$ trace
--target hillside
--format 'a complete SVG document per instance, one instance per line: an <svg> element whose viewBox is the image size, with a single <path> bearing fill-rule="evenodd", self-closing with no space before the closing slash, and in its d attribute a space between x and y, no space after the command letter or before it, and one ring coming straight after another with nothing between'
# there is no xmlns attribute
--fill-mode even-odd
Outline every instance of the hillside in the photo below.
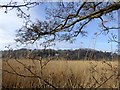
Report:
<svg viewBox="0 0 120 90"><path fill-rule="evenodd" d="M3 59L8 58L14 58L19 59L23 58L36 59L51 57L59 58L63 58L67 60L84 60L82 59L89 60L94 60L92 59L96 60L100 60L103 59L108 60L112 60L112 58L117 58L117 54L116 53L112 54L111 52L105 52L92 49L84 49L68 50L62 50L46 49L47 50L43 49L35 49L33 50L27 49L21 48L23 49L13 50L6 50L2 51L2 57Z"/></svg>

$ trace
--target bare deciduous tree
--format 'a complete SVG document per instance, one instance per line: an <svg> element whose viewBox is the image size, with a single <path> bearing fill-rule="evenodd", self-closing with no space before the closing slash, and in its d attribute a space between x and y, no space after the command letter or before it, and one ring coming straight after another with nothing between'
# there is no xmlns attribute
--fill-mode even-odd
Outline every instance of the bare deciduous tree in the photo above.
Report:
<svg viewBox="0 0 120 90"><path fill-rule="evenodd" d="M114 27L108 26L104 23L111 21L115 19L114 17L114 13L120 8L120 2L56 2L58 3L54 3L54 7L46 8L46 15L47 13L46 19L47 20L43 21L38 20L37 22L33 23L30 25L26 25L19 29L18 32L16 41L20 41L22 43L35 42L36 40L40 40L41 38L47 40L43 43L50 43L53 41L58 40L62 40L71 41L75 39L79 34L82 34L83 36L87 34L87 33L88 32L83 29L91 22L96 19L98 19L101 24L101 29L102 33L104 31L109 32L110 29L117 29L120 27ZM50 6L49 4L48 6ZM106 18L107 20L106 22Z"/></svg>

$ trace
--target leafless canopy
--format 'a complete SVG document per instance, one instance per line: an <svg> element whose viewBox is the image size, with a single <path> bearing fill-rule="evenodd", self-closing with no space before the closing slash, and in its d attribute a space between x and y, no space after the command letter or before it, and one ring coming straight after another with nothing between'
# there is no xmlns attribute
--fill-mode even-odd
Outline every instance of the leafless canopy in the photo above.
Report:
<svg viewBox="0 0 120 90"><path fill-rule="evenodd" d="M9 2L8 0L7 2L3 0L3 3L0 3L0 9L4 9L4 12L7 13L12 10L11 10L16 9L17 11L16 13L17 13L17 15L19 18L29 19L30 18L30 15L28 14L24 11L24 9L29 10L31 8L40 4L41 2L32 2L27 0L23 0L24 1L16 2L12 0ZM4 2L6 2L5 4ZM2 2L2 1L1 1ZM8 3L7 3L8 2Z"/></svg>
<svg viewBox="0 0 120 90"><path fill-rule="evenodd" d="M75 39L79 34L84 35L82 36L86 35L87 31L84 30L84 29L89 23L95 19L99 19L101 24L102 30L104 31L108 31L111 29L117 29L120 27L113 27L107 26L104 24L106 17L109 17L109 21L114 20L114 12L116 12L120 7L120 2L59 2L55 3L51 3L54 4L54 8L53 5L49 8L50 4L45 10L46 10L46 19L47 20L43 21L38 20L37 22L33 23L30 25L25 24L23 27L18 30L16 41L18 41L22 43L34 42L41 39L45 39L46 40L45 43L49 43L56 40L62 40L71 41ZM17 8L19 12L20 11L22 12L20 8L22 5L18 5L20 6L13 5L12 8ZM36 5L35 1L34 3L30 3L30 2L24 5L25 7L29 8L28 6L32 4ZM0 6L5 8L8 7L12 7L8 5L6 6L4 5ZM24 12L23 13L24 15Z"/></svg>

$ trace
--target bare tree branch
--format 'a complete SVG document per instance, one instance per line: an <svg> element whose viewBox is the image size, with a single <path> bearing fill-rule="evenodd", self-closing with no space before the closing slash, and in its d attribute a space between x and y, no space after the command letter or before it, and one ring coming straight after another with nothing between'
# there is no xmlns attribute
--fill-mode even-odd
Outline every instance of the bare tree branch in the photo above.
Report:
<svg viewBox="0 0 120 90"><path fill-rule="evenodd" d="M26 20L30 18L30 14L28 14L23 10L25 9L28 10L31 8L32 8L40 4L40 2L30 2L32 1L26 2L21 3L23 4L18 4L18 2L13 2L12 0L7 4L2 4L0 5L0 9L5 9L5 11L3 12L8 13L8 11L10 11L14 9L15 9L19 12L16 12L18 17L26 19ZM24 8L24 9L23 9L23 8Z"/></svg>
<svg viewBox="0 0 120 90"><path fill-rule="evenodd" d="M56 89L58 88L56 87L46 80L44 79L40 76L35 73L28 67L23 63L16 59L16 61L20 64L32 74L31 76L26 75L18 73L8 62L7 60L7 65L14 71L12 72L11 72L7 70L2 70L5 72L16 75L23 77L37 78L41 79L42 80L47 84L53 88ZM47 61L47 63L48 63L48 62ZM43 65L43 67L44 67L44 66Z"/></svg>
<svg viewBox="0 0 120 90"><path fill-rule="evenodd" d="M83 34L85 34L82 32L87 32L82 29L87 26L92 20L96 19L100 19L102 23L103 28L104 31L109 31L111 29L117 29L112 27L111 28L106 26L105 25L103 22L104 22L104 18L103 20L102 16L109 16L108 14L113 12L114 11L118 10L120 7L120 2L112 2L114 3L109 2L105 3L101 2L95 3L97 2L92 3L94 2L73 3L62 3L64 2L57 4L59 5L58 8L54 9L46 9L47 11L48 17L46 17L46 21L39 21L36 23L31 24L31 25L26 27L22 27L22 28L18 30L17 38L16 41L23 42L21 43L32 41L40 40L42 38L49 38L45 40L47 42L51 41L52 42L56 40L66 40L68 41L73 38L78 36L80 33ZM80 28L77 28L78 27ZM61 38L62 37L64 38Z"/></svg>

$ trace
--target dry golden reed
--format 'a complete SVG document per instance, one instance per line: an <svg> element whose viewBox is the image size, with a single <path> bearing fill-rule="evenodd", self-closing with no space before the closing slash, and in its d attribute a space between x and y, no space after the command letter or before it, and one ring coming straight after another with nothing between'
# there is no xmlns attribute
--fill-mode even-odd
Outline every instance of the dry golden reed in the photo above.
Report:
<svg viewBox="0 0 120 90"><path fill-rule="evenodd" d="M44 60L43 61L37 60L17 60L19 61L13 60L8 60L7 62L3 61L3 87L14 88L50 88L51 86L44 81L46 81L58 88L117 88L118 83L117 74L117 61L82 61L74 60L76 61L64 60L56 60L45 63L48 61ZM25 76L40 76L38 77L23 77ZM21 75L14 74L12 73L16 72ZM32 71L33 73L29 72ZM27 68L27 69L25 68L26 66ZM19 76L22 75L24 76ZM44 67L41 67L42 66Z"/></svg>

